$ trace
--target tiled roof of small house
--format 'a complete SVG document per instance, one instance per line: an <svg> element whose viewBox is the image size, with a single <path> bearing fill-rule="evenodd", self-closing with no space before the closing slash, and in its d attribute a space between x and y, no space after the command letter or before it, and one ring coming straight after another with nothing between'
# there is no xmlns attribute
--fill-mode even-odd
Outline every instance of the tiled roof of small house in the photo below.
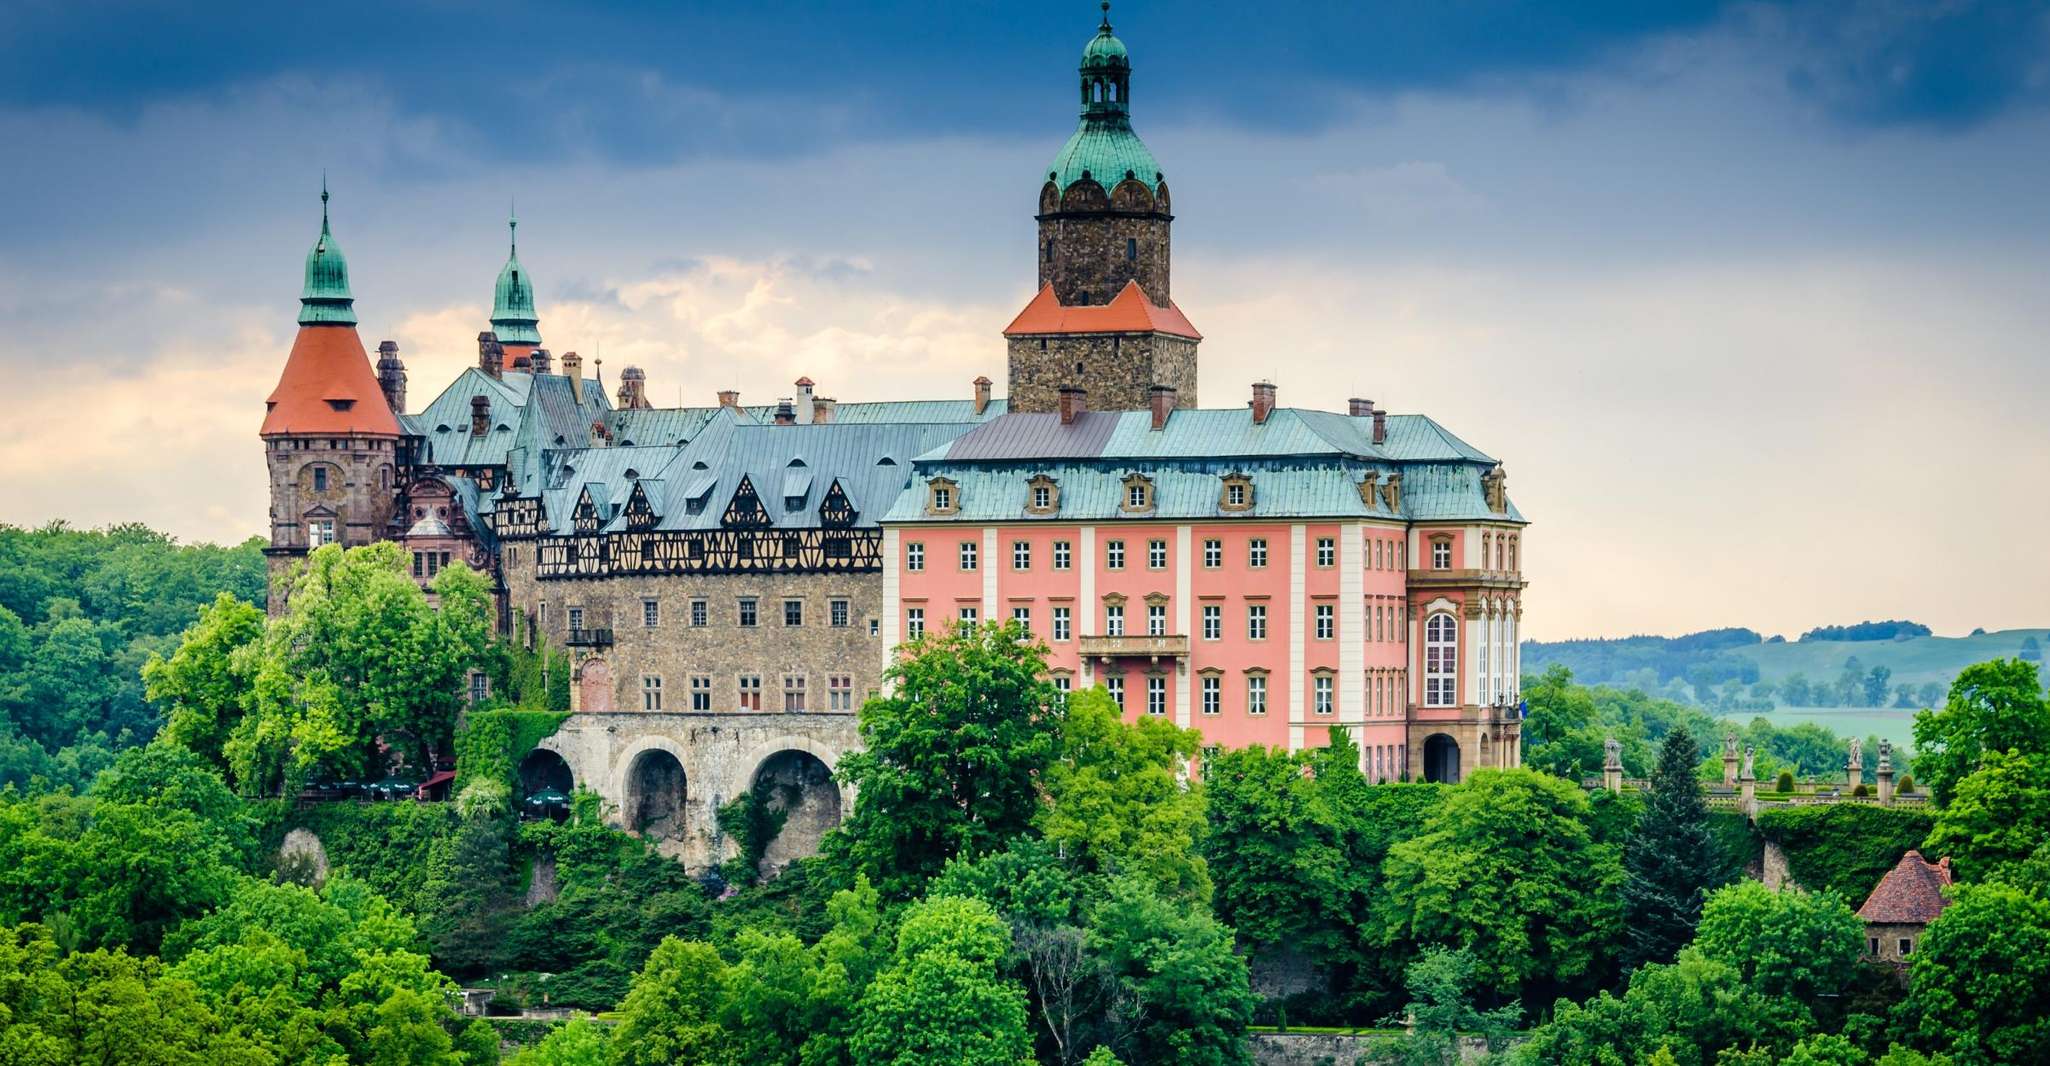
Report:
<svg viewBox="0 0 2050 1066"><path fill-rule="evenodd" d="M1927 862L1917 850L1910 850L1880 881L1858 912L1860 919L1873 924L1926 924L1936 918L1948 903L1942 891L1952 883L1952 873L1948 856L1934 863Z"/></svg>

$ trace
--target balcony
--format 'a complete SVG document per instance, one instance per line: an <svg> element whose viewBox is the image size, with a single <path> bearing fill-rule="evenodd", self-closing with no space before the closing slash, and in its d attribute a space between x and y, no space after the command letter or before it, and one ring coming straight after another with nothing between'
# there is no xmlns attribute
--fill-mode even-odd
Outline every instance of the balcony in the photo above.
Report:
<svg viewBox="0 0 2050 1066"><path fill-rule="evenodd" d="M1189 637L1185 635L1130 635L1108 636L1080 636L1079 651L1084 658L1097 658L1106 663L1120 657L1145 657L1156 663L1163 659L1185 660L1189 653Z"/></svg>
<svg viewBox="0 0 2050 1066"><path fill-rule="evenodd" d="M605 648L614 645L613 632L609 627L600 629L570 629L566 644L572 647Z"/></svg>

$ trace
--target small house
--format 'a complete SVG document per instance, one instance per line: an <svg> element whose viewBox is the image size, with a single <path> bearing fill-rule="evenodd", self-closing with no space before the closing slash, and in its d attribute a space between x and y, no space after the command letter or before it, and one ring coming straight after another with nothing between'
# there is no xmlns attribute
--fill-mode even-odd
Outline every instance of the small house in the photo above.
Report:
<svg viewBox="0 0 2050 1066"><path fill-rule="evenodd" d="M1879 882L1857 913L1866 925L1868 959L1905 966L1916 949L1927 925L1941 913L1948 902L1943 890L1952 884L1952 872L1948 856L1930 864L1917 850L1909 850Z"/></svg>

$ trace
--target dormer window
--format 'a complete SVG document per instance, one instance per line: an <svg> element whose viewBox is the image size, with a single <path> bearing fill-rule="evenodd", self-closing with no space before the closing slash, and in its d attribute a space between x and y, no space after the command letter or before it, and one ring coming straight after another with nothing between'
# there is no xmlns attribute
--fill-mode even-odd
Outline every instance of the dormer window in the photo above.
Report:
<svg viewBox="0 0 2050 1066"><path fill-rule="evenodd" d="M935 478L928 481L928 513L935 515L951 515L958 512L958 485L949 479Z"/></svg>
<svg viewBox="0 0 2050 1066"><path fill-rule="evenodd" d="M1249 477L1240 473L1232 473L1224 476L1222 480L1222 490L1219 501L1219 509L1228 512L1243 512L1251 510L1255 497L1253 483Z"/></svg>
<svg viewBox="0 0 2050 1066"><path fill-rule="evenodd" d="M333 410L339 412L346 412L351 410L356 402L352 399L330 399L326 401Z"/></svg>
<svg viewBox="0 0 2050 1066"><path fill-rule="evenodd" d="M1028 491L1027 508L1028 513L1037 515L1052 514L1057 510L1059 500L1058 485L1053 479L1044 475L1034 477L1028 481Z"/></svg>
<svg viewBox="0 0 2050 1066"><path fill-rule="evenodd" d="M1121 510L1127 513L1146 512L1154 510L1154 484L1143 475L1135 474L1124 480L1124 496Z"/></svg>

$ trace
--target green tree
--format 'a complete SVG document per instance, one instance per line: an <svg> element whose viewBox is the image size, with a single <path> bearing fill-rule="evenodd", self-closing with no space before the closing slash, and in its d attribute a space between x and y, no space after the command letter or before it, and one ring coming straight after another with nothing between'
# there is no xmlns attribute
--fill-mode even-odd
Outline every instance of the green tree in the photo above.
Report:
<svg viewBox="0 0 2050 1066"><path fill-rule="evenodd" d="M1891 684L1891 669L1883 665L1875 665L1864 678L1864 707L1884 707Z"/></svg>
<svg viewBox="0 0 2050 1066"><path fill-rule="evenodd" d="M458 976L486 973L500 958L505 931L513 919L510 856L510 817L476 814L461 820L452 838L426 871L426 897L434 902L432 911L423 917L423 930L438 962Z"/></svg>
<svg viewBox="0 0 2050 1066"><path fill-rule="evenodd" d="M1764 995L1744 983L1737 969L1688 947L1670 964L1648 964L1635 971L1621 997L1604 991L1581 1004L1559 1001L1549 1022L1532 1031L1530 1040L1513 1051L1514 1061L1527 1064L1584 1063L1619 1066L1643 1062L1669 1062L1691 1066L1708 1066L1735 1061L1725 1054L1758 1046L1788 1047L1814 1028L1813 1017L1799 1001Z"/></svg>
<svg viewBox="0 0 2050 1066"><path fill-rule="evenodd" d="M1031 1044L1026 1027L1026 997L1022 988L999 972L1011 942L1009 930L987 903L943 896L914 905L904 917L892 962L875 977L860 1001L851 1049L857 1062L879 1066L1020 1066L1031 1061Z"/></svg>
<svg viewBox="0 0 2050 1066"><path fill-rule="evenodd" d="M1408 942L1470 949L1481 984L1507 999L1527 985L1565 986L1597 979L1606 971L1621 916L1616 896L1625 876L1615 847L1595 842L1588 829L1589 803L1580 788L1550 776L1523 770L1480 770L1449 792L1418 837L1393 845L1384 864L1390 902L1383 943Z"/></svg>
<svg viewBox="0 0 2050 1066"><path fill-rule="evenodd" d="M222 591L185 632L179 646L169 659L153 653L142 669L147 698L168 710L168 717L162 739L197 753L222 773L229 767L223 750L239 718L246 710L254 651L264 632L264 614L258 608Z"/></svg>
<svg viewBox="0 0 2050 1066"><path fill-rule="evenodd" d="M662 1066L686 1062L718 1066L732 1062L729 1037L719 1020L727 968L714 946L675 939L664 938L635 980L621 1008L622 1019L613 1037L615 1057L620 1066Z"/></svg>
<svg viewBox="0 0 2050 1066"><path fill-rule="evenodd" d="M1251 1062L1242 1042L1254 1005L1245 961L1235 952L1231 933L1205 909L1161 896L1151 879L1125 875L1110 882L1107 896L1092 913L1086 943L1100 958L1118 988L1117 1003L1130 1004L1121 1023L1129 1028L1128 1057L1139 1063L1171 1063L1210 1066Z"/></svg>
<svg viewBox="0 0 2050 1066"><path fill-rule="evenodd" d="M890 693L867 701L859 715L863 749L842 758L838 774L858 788L854 811L833 843L840 857L855 869L869 874L888 897L909 898L955 854L974 856L1001 848L1012 837L1027 831L1042 809L1040 784L1059 752L1064 700L1044 676L1044 647L1026 642L1024 630L1012 625L962 625L919 639L886 672Z"/></svg>
<svg viewBox="0 0 2050 1066"><path fill-rule="evenodd" d="M1919 712L1914 721L1915 775L1929 790L1938 805L1948 805L1959 780L1976 769L1986 753L2011 750L2026 754L2050 754L2050 700L2044 699L2036 665L2018 660L1996 660L1967 667L1953 683L1944 709Z"/></svg>
<svg viewBox="0 0 2050 1066"><path fill-rule="evenodd" d="M2050 840L2050 754L2022 754L2018 752L1988 752L1977 769L1957 782L1949 806L1939 809L1924 848L1931 855L1950 855L1961 877L1970 880L2001 878L2020 884L2012 875Z"/></svg>
<svg viewBox="0 0 2050 1066"><path fill-rule="evenodd" d="M1811 1002L1820 997L1840 995L1856 975L1865 927L1848 905L1834 895L1814 894L1792 888L1775 891L1748 879L1719 889L1708 897L1698 927L1695 945L1708 959L1732 966L1747 985L1768 996Z"/></svg>
<svg viewBox="0 0 2050 1066"><path fill-rule="evenodd" d="M1490 1052L1500 1051L1507 1036L1514 1030L1522 1014L1520 1006L1513 1003L1484 1012L1473 1005L1474 965L1471 953L1430 947L1408 966L1404 980L1410 996L1406 1014L1411 1032L1392 1046L1403 1066L1454 1066L1461 1062L1460 1035L1470 1033L1483 1036Z"/></svg>
<svg viewBox="0 0 2050 1066"><path fill-rule="evenodd" d="M1152 717L1126 724L1113 701L1098 687L1071 695L1063 725L1062 756L1048 767L1045 787L1051 802L1043 808L1037 823L1045 838L1095 871L1110 873L1125 870L1144 872L1166 892L1207 901L1212 886L1199 847L1205 827L1201 788L1186 785L1181 777L1200 750L1201 734Z"/></svg>
<svg viewBox="0 0 2050 1066"><path fill-rule="evenodd" d="M608 1027L578 1017L551 1031L539 1044L520 1051L505 1061L507 1066L611 1066L613 1061Z"/></svg>
<svg viewBox="0 0 2050 1066"><path fill-rule="evenodd" d="M1896 1022L1918 1048L1950 1054L1965 1064L2035 1061L2050 1042L2050 901L2013 886L1998 883L1957 887L1950 905L1927 928L1911 958L1908 995L1896 1009Z"/></svg>
<svg viewBox="0 0 2050 1066"><path fill-rule="evenodd" d="M1722 863L1708 824L1709 813L1701 785L1695 773L1696 742L1683 726L1666 735L1635 830L1625 846L1623 860L1627 877L1623 889L1625 927L1630 941L1625 960L1633 965L1668 960L1692 938L1707 891L1719 880Z"/></svg>
<svg viewBox="0 0 2050 1066"><path fill-rule="evenodd" d="M370 1066L461 1066L460 1060L455 1056L453 1042L442 1023L447 1008L411 988L398 988L375 1009L374 1022L367 1035Z"/></svg>

